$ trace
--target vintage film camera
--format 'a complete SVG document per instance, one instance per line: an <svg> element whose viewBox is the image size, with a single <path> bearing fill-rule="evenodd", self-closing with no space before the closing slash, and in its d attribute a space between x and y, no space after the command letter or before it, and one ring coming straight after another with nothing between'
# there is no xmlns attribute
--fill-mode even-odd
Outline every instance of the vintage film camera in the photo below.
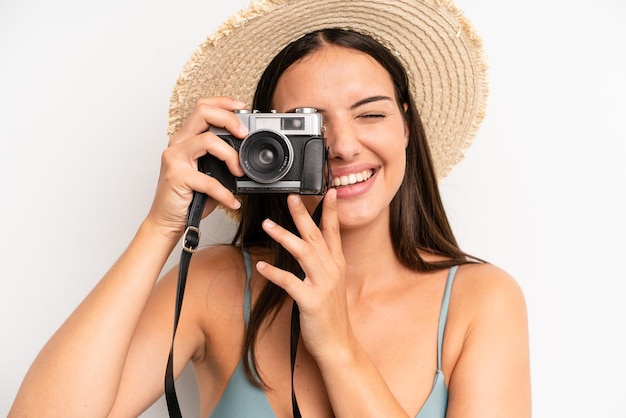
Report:
<svg viewBox="0 0 626 418"><path fill-rule="evenodd" d="M216 179L235 194L295 193L309 195L324 195L330 183L330 171L328 165L326 142L323 135L322 115L312 108L297 108L294 113L261 113L257 111L241 110L234 111L244 126L248 127L249 135L242 140L233 136L225 129L212 127L208 130L214 133L225 141L238 152L241 166L244 172L244 177L236 177L231 174L224 162L209 154L198 159L198 169Z"/></svg>

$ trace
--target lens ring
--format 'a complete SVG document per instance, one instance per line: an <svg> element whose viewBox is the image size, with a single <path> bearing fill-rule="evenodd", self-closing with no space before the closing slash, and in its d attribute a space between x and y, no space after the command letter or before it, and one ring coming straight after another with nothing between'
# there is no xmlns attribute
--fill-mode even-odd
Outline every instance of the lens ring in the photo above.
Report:
<svg viewBox="0 0 626 418"><path fill-rule="evenodd" d="M252 133L242 141L239 151L239 157L241 166L245 174L251 179L259 183L273 183L281 179L290 171L294 159L292 145L288 138L283 134L279 132L271 130L260 130Z"/></svg>

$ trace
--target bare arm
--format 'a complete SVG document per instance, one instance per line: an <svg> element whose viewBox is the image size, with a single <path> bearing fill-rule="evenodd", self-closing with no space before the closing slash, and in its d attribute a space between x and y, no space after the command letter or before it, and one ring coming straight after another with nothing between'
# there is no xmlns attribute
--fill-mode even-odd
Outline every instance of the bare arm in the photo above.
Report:
<svg viewBox="0 0 626 418"><path fill-rule="evenodd" d="M469 274L456 284L463 293L464 305L469 305L468 309L458 309L450 314L469 315L471 318L467 327L461 351L450 378L448 414L448 418L465 417L486 417L529 418L531 414L530 371L527 314L524 298L518 285L510 276L493 266L486 265L468 266Z"/></svg>
<svg viewBox="0 0 626 418"><path fill-rule="evenodd" d="M230 110L242 106L228 97L201 100L191 116L163 153L162 168L152 208L125 252L48 342L33 363L22 384L9 416L77 416L100 417L107 415L115 403L130 347L144 309L151 297L155 283L168 256L178 241L184 228L187 209L194 190L204 192L213 198L207 203L207 212L212 210L220 203L232 209L238 208L238 203L232 194L214 179L197 171L196 160L208 152L224 160L234 174L241 175L236 152L213 134L205 132L211 123L226 128L240 135L244 134L238 130L240 123ZM171 330L171 318L167 327ZM165 321L160 316L156 321Z"/></svg>
<svg viewBox="0 0 626 418"><path fill-rule="evenodd" d="M23 414L31 416L57 416L61 411L68 416L105 416L115 399L128 348L136 326L162 266L174 243L164 237L154 233L154 227L146 222L141 227L129 247L116 263L47 343L32 365L20 389L12 410L18 416Z"/></svg>

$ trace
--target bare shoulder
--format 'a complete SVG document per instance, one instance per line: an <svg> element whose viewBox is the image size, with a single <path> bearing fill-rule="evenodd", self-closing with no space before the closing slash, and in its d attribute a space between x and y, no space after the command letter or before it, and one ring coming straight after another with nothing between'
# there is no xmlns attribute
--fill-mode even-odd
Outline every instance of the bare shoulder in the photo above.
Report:
<svg viewBox="0 0 626 418"><path fill-rule="evenodd" d="M184 298L184 306L189 318L195 309L210 306L214 304L226 303L230 304L238 299L241 301L245 284L245 271L240 250L233 246L222 245L203 248L192 256L187 275ZM153 299L165 300L173 306L178 282L179 265L177 265L163 275L157 284Z"/></svg>
<svg viewBox="0 0 626 418"><path fill-rule="evenodd" d="M498 311L518 311L525 316L525 299L521 288L516 279L504 270L494 265L485 263L463 265L458 271L454 286L453 296L462 309L468 314L472 313L472 316L491 315Z"/></svg>
<svg viewBox="0 0 626 418"><path fill-rule="evenodd" d="M217 337L224 338L224 334L235 330L242 324L243 312L243 303L245 288L245 272L241 250L233 246L222 245L203 248L192 256L186 282L181 315L181 333L186 329L197 330L204 336L200 341ZM173 310L177 291L178 277L178 265L169 271L159 282L155 294L162 308L166 310ZM199 344L199 352L195 353L195 358L204 357L203 348L205 344Z"/></svg>
<svg viewBox="0 0 626 418"><path fill-rule="evenodd" d="M451 296L446 341L447 351L444 355L444 363L449 379L451 401L448 417L529 416L530 406L529 345L526 304L523 292L515 278L499 267L489 264L468 264L459 268Z"/></svg>
<svg viewBox="0 0 626 418"><path fill-rule="evenodd" d="M232 353L238 353L232 348L240 345L244 326L244 300L246 275L241 249L228 245L206 247L193 254L189 267L177 337L178 341L189 343L192 351L190 357L196 366L196 376L204 385L209 381L219 380L230 371ZM164 276L159 286L165 287L164 293L168 295L169 306L174 307L178 275L178 265Z"/></svg>
<svg viewBox="0 0 626 418"><path fill-rule="evenodd" d="M222 279L232 275L239 276L246 273L244 272L242 250L231 245L217 245L203 248L193 255L190 267L189 276L191 280L203 282Z"/></svg>
<svg viewBox="0 0 626 418"><path fill-rule="evenodd" d="M485 343L489 338L480 338L494 335L494 332L512 332L521 336L527 332L527 314L525 298L517 280L504 270L494 265L486 263L464 264L458 269L452 290L447 327L450 337L448 342L455 347L454 352L459 355L471 345Z"/></svg>
<svg viewBox="0 0 626 418"><path fill-rule="evenodd" d="M453 369L458 373L464 359L473 358L471 363L477 366L490 361L489 356L496 355L495 351L500 350L499 356L515 347L527 346L527 315L524 295L517 281L506 271L494 265L486 263L465 264L458 269L452 290L446 332L447 359L449 370ZM514 345L508 348L501 345L505 341Z"/></svg>
<svg viewBox="0 0 626 418"><path fill-rule="evenodd" d="M215 319L214 315L241 317L243 298L245 287L245 270L241 250L233 246L225 245L207 247L194 254L190 263L186 294L190 295L190 299L195 299L199 308L208 310L212 314L207 317Z"/></svg>

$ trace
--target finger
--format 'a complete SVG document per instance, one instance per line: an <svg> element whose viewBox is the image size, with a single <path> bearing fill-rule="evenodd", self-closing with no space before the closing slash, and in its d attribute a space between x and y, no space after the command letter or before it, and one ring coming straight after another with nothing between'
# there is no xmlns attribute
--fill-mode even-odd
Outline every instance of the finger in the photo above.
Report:
<svg viewBox="0 0 626 418"><path fill-rule="evenodd" d="M211 126L227 129L237 137L247 136L247 132L239 120L233 112L236 109L241 109L246 106L241 102L229 97L214 97L212 98L203 98L198 100L190 116L181 129L182 137L193 135L206 131Z"/></svg>
<svg viewBox="0 0 626 418"><path fill-rule="evenodd" d="M162 154L162 171L160 179L160 183L171 189L180 196L189 196L192 190L204 193L231 209L237 209L240 205L239 201L235 198L231 191L224 187L218 180L199 171L198 172L196 161L188 155L192 152L187 149L190 142L166 148Z"/></svg>
<svg viewBox="0 0 626 418"><path fill-rule="evenodd" d="M211 126L226 129L238 138L244 138L248 133L246 128L233 112L233 110L245 108L245 104L231 98L225 97L213 97L215 98L199 99L196 103L194 109L186 120L181 129L171 139L170 144L179 143L193 136L206 131Z"/></svg>
<svg viewBox="0 0 626 418"><path fill-rule="evenodd" d="M194 161L203 156L209 154L218 159L225 162L230 172L236 176L243 176L244 174L243 170L241 167L238 153L230 144L218 136L211 132L206 132L198 136L198 139L189 143L191 156Z"/></svg>
<svg viewBox="0 0 626 418"><path fill-rule="evenodd" d="M235 149L222 139L210 132L205 133L194 137L186 141L177 144L171 145L162 152L162 165L169 167L175 167L181 164L186 167L198 168L197 160L207 154L211 154L220 160L226 163L231 173L236 176L241 176L244 174L239 162L238 154Z"/></svg>
<svg viewBox="0 0 626 418"><path fill-rule="evenodd" d="M289 210L293 220L303 240L317 248L326 247L322 233L318 226L312 218L307 208L303 202L300 196L296 194L291 194L287 199Z"/></svg>
<svg viewBox="0 0 626 418"><path fill-rule="evenodd" d="M198 171L193 172L193 171L189 174L188 187L198 192L205 193L219 203L228 208L233 210L237 210L241 207L241 203L230 190L225 187L216 179Z"/></svg>
<svg viewBox="0 0 626 418"><path fill-rule="evenodd" d="M311 217L307 209L299 195L288 195L288 204L289 210L300 236L298 236L271 221L268 218L262 225L266 233L273 239L286 249L299 263L307 274L312 271L308 268L313 268L322 264L322 260L328 260L330 255L322 233Z"/></svg>
<svg viewBox="0 0 626 418"><path fill-rule="evenodd" d="M297 302L300 298L305 284L293 274L281 269L263 261L260 261L256 263L256 268L259 273L268 280L285 290L290 297Z"/></svg>
<svg viewBox="0 0 626 418"><path fill-rule="evenodd" d="M273 239L288 251L304 269L307 262L315 261L313 260L316 256L313 246L308 243L304 242L301 238L269 219L263 221L262 226L263 230Z"/></svg>
<svg viewBox="0 0 626 418"><path fill-rule="evenodd" d="M340 229L337 208L337 198L335 189L329 189L323 201L323 206L321 224L321 228L322 234L331 254L331 255L336 262L343 261L343 255L341 242Z"/></svg>

